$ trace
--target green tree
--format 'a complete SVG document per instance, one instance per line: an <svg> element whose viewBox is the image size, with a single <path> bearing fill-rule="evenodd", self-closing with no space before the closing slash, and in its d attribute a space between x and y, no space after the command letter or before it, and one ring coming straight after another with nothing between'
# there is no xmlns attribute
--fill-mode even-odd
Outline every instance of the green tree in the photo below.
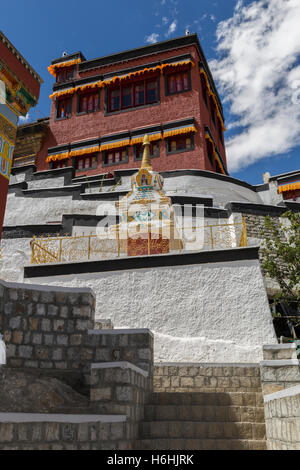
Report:
<svg viewBox="0 0 300 470"><path fill-rule="evenodd" d="M275 300L284 300L287 302L297 302L298 308L300 304L300 293L299 289L300 281L300 214L289 211L282 215L283 221L275 223L274 219L269 216L265 216L265 228L262 233L264 238L262 246L263 263L262 268L269 276L277 281L280 287L280 292L276 295Z"/></svg>

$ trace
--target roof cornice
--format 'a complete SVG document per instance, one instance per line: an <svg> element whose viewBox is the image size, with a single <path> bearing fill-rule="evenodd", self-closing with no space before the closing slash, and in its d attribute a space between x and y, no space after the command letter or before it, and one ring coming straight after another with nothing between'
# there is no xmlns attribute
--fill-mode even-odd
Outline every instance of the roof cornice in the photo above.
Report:
<svg viewBox="0 0 300 470"><path fill-rule="evenodd" d="M44 83L43 79L40 76L32 67L20 53L13 45L4 34L0 29L0 39L4 44L12 53L17 59L34 77L40 84Z"/></svg>

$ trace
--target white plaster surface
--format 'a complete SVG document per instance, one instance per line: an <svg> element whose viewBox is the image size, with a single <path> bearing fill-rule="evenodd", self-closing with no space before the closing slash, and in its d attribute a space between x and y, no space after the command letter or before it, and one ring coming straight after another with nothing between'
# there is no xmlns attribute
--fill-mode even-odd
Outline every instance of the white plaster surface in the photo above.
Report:
<svg viewBox="0 0 300 470"><path fill-rule="evenodd" d="M31 238L18 238L14 239L1 239L1 249L2 257L0 260L0 278L7 281L18 282L23 282L23 270L24 266L30 264L31 254L31 249L30 244Z"/></svg>
<svg viewBox="0 0 300 470"><path fill-rule="evenodd" d="M2 340L2 336L0 333L0 365L2 364L6 364L6 347L4 341Z"/></svg>
<svg viewBox="0 0 300 470"><path fill-rule="evenodd" d="M59 177L55 178L47 178L38 180L38 179L32 181L28 181L28 189L40 189L51 188L60 187L64 186L64 177Z"/></svg>
<svg viewBox="0 0 300 470"><path fill-rule="evenodd" d="M41 224L49 222L61 222L63 214L88 214L95 215L98 206L104 203L100 201L78 200L72 200L72 196L40 198L22 197L16 197L15 194L9 194L7 200L5 216L4 222L4 226L27 225Z"/></svg>
<svg viewBox="0 0 300 470"><path fill-rule="evenodd" d="M149 328L154 334L154 362L259 362L262 358L262 344L272 344L277 342L258 260L175 267L154 268L123 271L38 278L33 278L32 282L58 286L91 287L96 295L96 318L111 318L116 328Z"/></svg>

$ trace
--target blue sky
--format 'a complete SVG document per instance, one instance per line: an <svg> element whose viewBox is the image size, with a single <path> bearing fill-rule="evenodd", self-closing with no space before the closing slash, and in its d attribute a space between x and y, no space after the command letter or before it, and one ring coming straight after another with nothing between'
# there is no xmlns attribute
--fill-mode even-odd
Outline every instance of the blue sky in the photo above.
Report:
<svg viewBox="0 0 300 470"><path fill-rule="evenodd" d="M184 35L186 28L197 33L212 70L223 102L227 128L226 134L227 152L231 175L254 184L262 183L262 173L269 171L272 175L300 169L300 90L300 49L299 32L300 0L195 0L155 0L151 2L143 0L97 0L52 0L48 3L37 0L17 0L1 4L1 28L4 33L41 76L43 80L39 104L30 114L30 121L50 114L50 95L54 78L47 72L47 67L54 58L60 57L63 51L70 53L81 50L87 59L141 46L153 42Z"/></svg>

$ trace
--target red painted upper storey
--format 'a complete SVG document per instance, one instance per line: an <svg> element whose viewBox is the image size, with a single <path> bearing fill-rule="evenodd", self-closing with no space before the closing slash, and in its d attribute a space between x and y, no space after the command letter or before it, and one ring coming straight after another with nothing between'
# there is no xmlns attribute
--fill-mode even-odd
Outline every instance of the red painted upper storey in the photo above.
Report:
<svg viewBox="0 0 300 470"><path fill-rule="evenodd" d="M165 171L175 169L201 169L216 171L217 165L208 158L205 131L206 125L221 157L226 172L226 157L224 141L212 119L211 106L215 106L214 101L210 102L209 95L206 103L202 92L200 68L204 68L214 94L219 105L219 111L222 115L222 108L204 56L196 34L163 42L118 54L88 61L83 60L80 64L75 65L75 74L73 80L54 85L54 92L59 92L82 83L81 79L90 77L90 82L106 78L125 71L129 73L139 67L173 60L182 56L190 56L195 66L187 65L178 66L177 71L188 69L190 74L190 89L170 95L166 91L165 72L150 72L142 78L157 76L159 91L159 99L157 103L129 109L107 113L107 87L100 88L100 109L94 112L78 114L78 91L72 95L71 110L70 117L63 119L57 119L57 103L60 98L52 100L49 132L45 142L37 157L37 164L38 170L50 169L46 160L49 148L57 147L74 143L80 141L101 138L105 136L128 132L149 126L162 126L172 122L193 118L197 131L194 136L194 147L186 151L168 154L164 140L159 141L159 156L152 159L153 168L157 171ZM76 175L88 174L88 175L112 172L116 169L136 168L140 166L140 161L135 161L133 147L128 146L128 161L108 166L102 164L103 155L98 154L97 168L77 171ZM70 56L51 62L53 64L69 60L74 56ZM69 158L68 165L72 164L73 159Z"/></svg>
<svg viewBox="0 0 300 470"><path fill-rule="evenodd" d="M40 90L40 86L43 81L35 71L9 41L0 30L0 57L2 62L7 65L11 72L24 84L27 89L33 96L37 101L39 97Z"/></svg>

